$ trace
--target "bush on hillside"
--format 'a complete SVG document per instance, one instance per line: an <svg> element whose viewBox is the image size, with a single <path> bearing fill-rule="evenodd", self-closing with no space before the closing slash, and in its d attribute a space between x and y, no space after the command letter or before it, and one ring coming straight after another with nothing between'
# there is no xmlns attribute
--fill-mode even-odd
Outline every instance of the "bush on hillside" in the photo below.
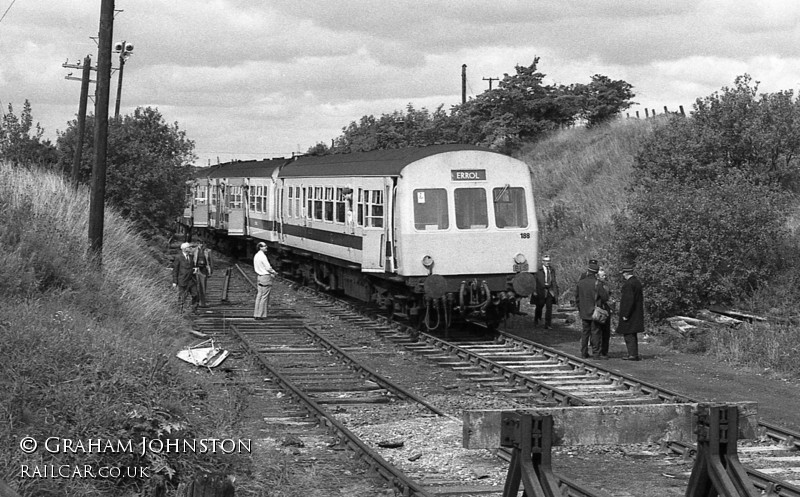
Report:
<svg viewBox="0 0 800 497"><path fill-rule="evenodd" d="M691 118L672 118L667 125L656 130L635 159L633 180L627 210L615 220L617 245L621 263L635 263L642 278L648 285L646 301L652 318L661 318L711 304L729 303L741 298L772 277L797 250L787 226L791 205L797 200L800 142L800 106L790 92L757 96L757 88L747 75L736 79L736 84L697 102Z"/></svg>
<svg viewBox="0 0 800 497"><path fill-rule="evenodd" d="M787 195L773 187L750 184L744 175L734 174L723 180L694 185L683 185L662 180L651 184L653 188L646 193L642 190L635 191L625 214L616 218L620 261L635 261L640 275L647 288L646 304L651 317L657 319L692 311L710 304L728 304L756 288L781 268L788 245L788 233L783 218L775 213L785 210Z"/></svg>

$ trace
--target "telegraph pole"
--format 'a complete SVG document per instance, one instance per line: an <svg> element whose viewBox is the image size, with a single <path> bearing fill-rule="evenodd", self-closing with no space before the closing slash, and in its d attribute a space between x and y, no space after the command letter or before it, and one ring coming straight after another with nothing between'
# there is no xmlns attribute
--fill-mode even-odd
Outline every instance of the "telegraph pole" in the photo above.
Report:
<svg viewBox="0 0 800 497"><path fill-rule="evenodd" d="M493 77L485 78L486 77L482 78L484 81L489 81L489 91L493 90L492 89L492 82L495 81L499 81L499 78L491 78Z"/></svg>
<svg viewBox="0 0 800 497"><path fill-rule="evenodd" d="M92 176L88 234L90 250L100 263L102 259L102 255L104 220L104 210L106 179L106 164L108 129L108 116L111 72L112 38L113 34L114 0L102 0L100 18L98 46L98 72L95 103L95 155Z"/></svg>
<svg viewBox="0 0 800 497"><path fill-rule="evenodd" d="M82 68L81 88L78 118L78 133L71 174L71 180L74 188L77 188L80 168L82 157L82 149L84 140L88 93L92 68L90 55L87 55L83 61L83 65L79 64L75 65L63 64L62 66L66 68ZM68 75L65 79L77 79Z"/></svg>
<svg viewBox="0 0 800 497"><path fill-rule="evenodd" d="M119 53L119 67L118 84L115 109L115 120L119 118L120 105L122 89L123 73L125 63L133 50L133 45L124 41L115 45L114 50L115 53Z"/></svg>
<svg viewBox="0 0 800 497"><path fill-rule="evenodd" d="M463 63L462 68L462 104L466 102L466 71L467 65Z"/></svg>

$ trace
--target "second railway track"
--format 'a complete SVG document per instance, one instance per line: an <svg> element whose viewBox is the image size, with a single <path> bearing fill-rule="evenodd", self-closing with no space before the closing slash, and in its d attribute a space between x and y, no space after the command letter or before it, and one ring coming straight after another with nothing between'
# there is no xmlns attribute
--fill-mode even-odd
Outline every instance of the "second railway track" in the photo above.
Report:
<svg viewBox="0 0 800 497"><path fill-rule="evenodd" d="M370 433L370 426L390 426L376 421L405 421L421 418L417 431L444 429L436 426L455 422L432 404L409 391L394 388L387 379L358 363L353 357L367 355L380 364L380 354L359 342L358 334L332 332L330 322L311 322L291 309L275 306L268 322L252 321L252 292L242 280L230 287L228 300L234 304L215 306L215 311L198 320L198 328L208 335L230 330L246 343L251 354L259 356L285 378L275 383L291 382L315 403L333 412L346 430L348 422L359 437L374 445L365 447L382 458L381 453L416 477L406 481L388 469L374 469L409 495L500 495L505 466L501 464L493 466L485 461L472 461L473 470L449 475L415 471L413 462L423 458L411 449L385 448L400 443L387 433ZM510 409L541 406L678 402L693 402L690 398L634 378L605 370L589 362L504 333L496 340L477 340L455 343L422 333L416 341L394 323L369 318L355 311L358 306L325 299L311 304L338 322L358 327L367 335L379 335L439 366L443 366L503 400L493 400L491 407ZM795 458L798 440L794 433L765 425L761 442L742 446L741 459L755 464L761 471L750 471L758 487L786 497L800 495L791 476L797 474ZM606 495L581 489L581 485L564 478L560 482L570 495ZM396 454L402 454L415 460L398 463ZM352 406L368 406L358 415L353 415ZM479 476L482 481L475 481L475 467L484 468ZM493 479L487 476L493 470Z"/></svg>

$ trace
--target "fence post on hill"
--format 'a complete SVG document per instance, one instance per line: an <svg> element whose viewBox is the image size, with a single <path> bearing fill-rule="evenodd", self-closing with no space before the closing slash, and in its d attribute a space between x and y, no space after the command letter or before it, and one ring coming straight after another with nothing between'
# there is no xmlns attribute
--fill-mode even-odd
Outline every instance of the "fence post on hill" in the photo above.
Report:
<svg viewBox="0 0 800 497"><path fill-rule="evenodd" d="M102 0L98 42L98 53L97 80L95 106L95 158L93 166L88 233L90 250L93 256L98 258L98 262L102 262L102 253L103 239L107 149L109 97L110 92L112 40L113 32L114 0Z"/></svg>

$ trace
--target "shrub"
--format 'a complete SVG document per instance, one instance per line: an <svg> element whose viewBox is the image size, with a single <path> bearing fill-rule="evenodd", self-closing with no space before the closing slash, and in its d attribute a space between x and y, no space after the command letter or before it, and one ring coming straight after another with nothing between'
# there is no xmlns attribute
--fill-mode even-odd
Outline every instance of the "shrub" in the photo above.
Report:
<svg viewBox="0 0 800 497"><path fill-rule="evenodd" d="M776 272L781 266L788 243L788 233L781 217L775 214L784 210L786 195L770 187L748 184L745 177L734 175L728 181L689 186L660 181L653 190L635 192L625 215L617 218L619 254L622 261L636 261L639 273L648 289L646 303L651 316L656 319L694 310L701 306L730 303L752 290Z"/></svg>
<svg viewBox="0 0 800 497"><path fill-rule="evenodd" d="M800 122L795 119L800 107L790 92L758 96L749 76L736 78L736 86L697 101L694 112L689 119L674 118L653 133L635 159L633 180L627 210L615 218L617 246L621 262L635 263L648 289L647 304L652 317L661 318L672 314L688 312L705 305L734 302L743 298L773 276L797 250L788 228L790 208L796 201Z"/></svg>

